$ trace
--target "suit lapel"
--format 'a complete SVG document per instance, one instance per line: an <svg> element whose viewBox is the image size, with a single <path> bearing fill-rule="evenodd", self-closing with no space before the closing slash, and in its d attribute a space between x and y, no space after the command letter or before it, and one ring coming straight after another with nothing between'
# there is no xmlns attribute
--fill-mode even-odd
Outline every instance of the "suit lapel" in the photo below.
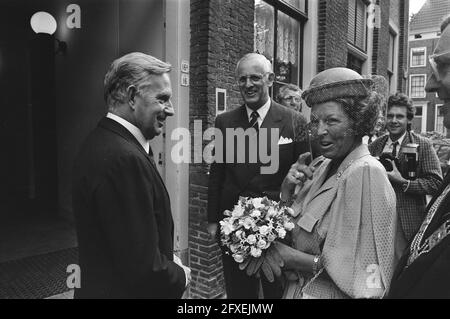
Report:
<svg viewBox="0 0 450 319"><path fill-rule="evenodd" d="M167 194L168 194L167 190L161 176L158 171L156 165L149 155L138 141L131 132L127 130L124 126L117 122L111 119L105 117L100 121L99 126L100 126L115 133L119 135L123 138L129 143L133 144L139 152L141 152L149 162L156 175L158 176L161 183L165 189ZM151 148L150 149L150 153L153 154Z"/></svg>

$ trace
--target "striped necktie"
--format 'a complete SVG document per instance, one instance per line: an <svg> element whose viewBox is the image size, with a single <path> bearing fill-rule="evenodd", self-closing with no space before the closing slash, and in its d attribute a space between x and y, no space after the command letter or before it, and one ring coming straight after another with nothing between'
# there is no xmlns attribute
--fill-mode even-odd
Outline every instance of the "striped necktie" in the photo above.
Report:
<svg viewBox="0 0 450 319"><path fill-rule="evenodd" d="M392 146L393 146L392 155L392 156L396 158L397 156L397 147L399 144L399 142L397 141L395 142L394 142Z"/></svg>
<svg viewBox="0 0 450 319"><path fill-rule="evenodd" d="M254 111L253 111L251 115L250 122L249 121L250 128L253 127L256 131L258 134L259 130L258 119L259 115L258 112Z"/></svg>

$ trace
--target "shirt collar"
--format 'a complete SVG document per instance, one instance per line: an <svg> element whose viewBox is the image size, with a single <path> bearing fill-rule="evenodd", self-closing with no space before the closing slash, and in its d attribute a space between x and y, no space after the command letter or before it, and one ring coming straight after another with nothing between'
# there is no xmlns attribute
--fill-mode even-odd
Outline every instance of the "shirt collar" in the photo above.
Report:
<svg viewBox="0 0 450 319"><path fill-rule="evenodd" d="M257 110L256 111L259 115L259 119L257 120L261 119L261 123L265 118L270 108L271 103L271 99L269 98L267 102ZM253 112L252 108L251 110L246 104L247 116L248 114L248 118L249 122L251 118L251 115Z"/></svg>
<svg viewBox="0 0 450 319"><path fill-rule="evenodd" d="M126 120L112 113L108 112L106 116L108 118L117 122L123 126L134 136L144 149L148 154L150 146L149 142L144 136L140 130L140 129Z"/></svg>
<svg viewBox="0 0 450 319"><path fill-rule="evenodd" d="M397 145L402 145L404 139L406 135L406 131L396 142L400 143ZM395 142L392 141L390 135L387 142L388 147L389 146L391 145Z"/></svg>

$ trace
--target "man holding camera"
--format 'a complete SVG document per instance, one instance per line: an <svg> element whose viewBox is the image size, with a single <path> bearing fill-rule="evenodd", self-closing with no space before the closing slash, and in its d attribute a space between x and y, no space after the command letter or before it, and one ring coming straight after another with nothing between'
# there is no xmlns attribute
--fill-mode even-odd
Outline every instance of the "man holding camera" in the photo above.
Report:
<svg viewBox="0 0 450 319"><path fill-rule="evenodd" d="M450 235L450 189L450 173L448 173L438 193L431 201L425 212L426 218L399 263L392 279L389 298L450 298ZM426 92L436 92L441 100L443 100L444 122L445 127L450 130L450 16L448 16L441 25L442 33L433 54L429 58L432 73L426 85Z"/></svg>
<svg viewBox="0 0 450 319"><path fill-rule="evenodd" d="M442 175L438 157L430 141L410 130L411 123L414 117L414 111L411 99L403 93L397 93L388 98L388 107L386 119L386 126L389 133L379 138L369 145L369 149L372 155L380 158L386 168L389 179L397 195L397 211L405 240L409 242L418 230L425 216L426 200L426 195L435 195L442 182Z"/></svg>

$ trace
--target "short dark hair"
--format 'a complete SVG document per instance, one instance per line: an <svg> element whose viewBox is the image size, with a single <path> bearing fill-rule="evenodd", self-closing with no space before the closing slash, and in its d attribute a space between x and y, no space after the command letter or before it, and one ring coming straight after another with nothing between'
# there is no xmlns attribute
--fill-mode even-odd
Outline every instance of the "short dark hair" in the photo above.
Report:
<svg viewBox="0 0 450 319"><path fill-rule="evenodd" d="M415 109L414 109L412 100L405 94L400 92L398 92L394 94L390 96L389 95L387 109L389 110L391 107L396 106L401 107L405 107L407 111L407 119L411 121L414 117L415 113Z"/></svg>
<svg viewBox="0 0 450 319"><path fill-rule="evenodd" d="M354 132L356 136L362 137L366 135L370 135L373 131L379 117L380 107L382 100L381 95L373 91L367 97L362 99L360 98L340 98L333 100L341 105L345 113L350 119L352 122L352 127Z"/></svg>

